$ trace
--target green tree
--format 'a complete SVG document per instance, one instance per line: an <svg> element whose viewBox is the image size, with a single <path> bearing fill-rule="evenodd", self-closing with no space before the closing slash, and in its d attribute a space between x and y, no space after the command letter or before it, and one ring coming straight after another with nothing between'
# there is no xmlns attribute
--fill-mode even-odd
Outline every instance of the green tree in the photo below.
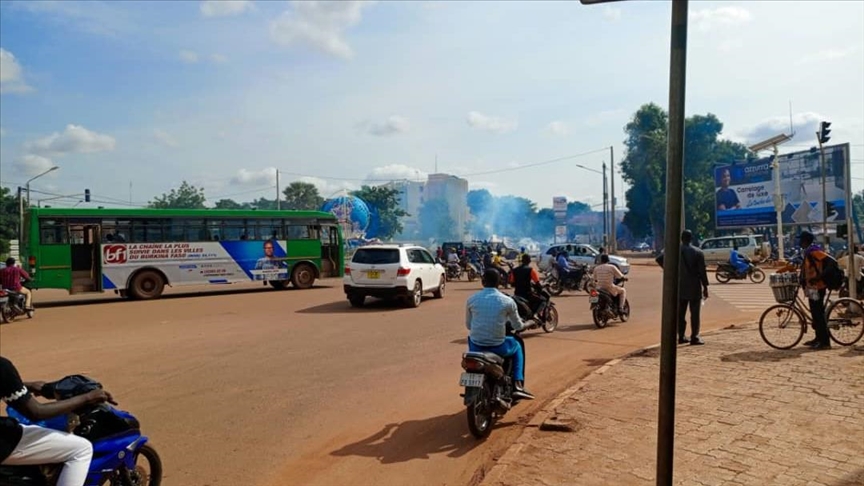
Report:
<svg viewBox="0 0 864 486"><path fill-rule="evenodd" d="M149 208L162 209L204 209L206 200L203 188L198 188L188 183L184 180L179 188L173 189L169 192L155 198L149 204Z"/></svg>
<svg viewBox="0 0 864 486"><path fill-rule="evenodd" d="M627 153L621 164L623 176L631 186L625 193L628 210L624 222L636 238L642 238L650 234L654 236L656 248L664 247L666 175L666 135L668 119L665 110L652 103L641 106L625 128ZM713 174L715 165L726 164L747 158L747 148L737 143L719 139L724 125L714 114L694 115L685 121L684 194L685 226L702 237L712 233L715 225L714 198L715 184Z"/></svg>
<svg viewBox="0 0 864 486"><path fill-rule="evenodd" d="M861 192L853 195L853 226L857 221L857 226L860 227L864 226L864 189ZM857 229L853 227L850 231L854 231Z"/></svg>
<svg viewBox="0 0 864 486"><path fill-rule="evenodd" d="M277 210L276 199L272 200L262 197L248 203L244 203L244 205L248 204L250 208L254 209L265 210Z"/></svg>
<svg viewBox="0 0 864 486"><path fill-rule="evenodd" d="M215 209L249 209L249 203L239 203L231 199L221 199L215 203Z"/></svg>
<svg viewBox="0 0 864 486"><path fill-rule="evenodd" d="M450 209L446 199L428 199L419 210L418 219L420 230L420 237L424 239L429 239L433 238L439 241L451 241L459 238L458 231L454 221L450 215Z"/></svg>
<svg viewBox="0 0 864 486"><path fill-rule="evenodd" d="M410 215L400 207L399 198L400 191L394 188L390 188L383 186L369 186L363 185L360 190L354 191L351 193L365 202L378 219L379 224L377 237L383 240L390 240L396 235L402 232L403 228L400 218Z"/></svg>
<svg viewBox="0 0 864 486"><path fill-rule="evenodd" d="M0 187L0 254L5 255L10 251L10 240L18 239L19 211L19 204L16 196L12 194L10 189L6 187Z"/></svg>
<svg viewBox="0 0 864 486"><path fill-rule="evenodd" d="M299 210L318 210L322 207L324 200L320 195L316 186L307 182L295 181L285 188L283 192L285 200L284 209Z"/></svg>

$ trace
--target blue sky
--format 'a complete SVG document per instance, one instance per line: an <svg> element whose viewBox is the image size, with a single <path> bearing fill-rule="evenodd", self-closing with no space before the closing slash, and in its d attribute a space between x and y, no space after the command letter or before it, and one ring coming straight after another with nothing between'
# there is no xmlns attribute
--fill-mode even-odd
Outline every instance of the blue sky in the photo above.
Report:
<svg viewBox="0 0 864 486"><path fill-rule="evenodd" d="M434 171L436 154L440 171L466 175L472 187L528 197L548 207L554 194L596 203L602 192L598 175L572 166L576 163L600 169L605 152L532 169L511 170L519 166L614 146L617 160L622 157L623 125L643 102L667 103L669 2L625 2L588 7L575 2L96 2L0 2L0 181L10 187L55 164L61 168L33 184L34 189L68 195L90 189L95 196L129 201L139 205L186 180L205 187L209 199L272 197L276 168L284 184L300 179L316 183L324 196L360 185L364 179L415 178ZM798 134L788 150L810 147L820 118L834 122L832 142L851 143L856 190L864 187L864 2L715 2L695 1L691 3L687 114L713 112L723 121L728 139L754 142L788 129L790 99Z"/></svg>

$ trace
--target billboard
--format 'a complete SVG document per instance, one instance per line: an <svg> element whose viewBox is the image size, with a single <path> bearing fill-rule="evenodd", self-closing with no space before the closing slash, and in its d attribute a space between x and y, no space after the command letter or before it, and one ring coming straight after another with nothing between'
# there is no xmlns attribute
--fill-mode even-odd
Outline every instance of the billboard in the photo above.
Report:
<svg viewBox="0 0 864 486"><path fill-rule="evenodd" d="M829 223L842 223L846 217L845 196L848 186L849 144L825 146L825 197L826 203L823 208L822 181L822 165L819 151L800 151L779 156L780 183L783 205L781 211L783 225L807 225L821 223L825 211ZM715 189L715 220L717 229L727 229L760 226L772 226L777 224L774 195L775 191L773 157L716 167L714 171Z"/></svg>
<svg viewBox="0 0 864 486"><path fill-rule="evenodd" d="M566 219L567 207L567 197L553 197L553 211L556 219L559 223L564 221Z"/></svg>

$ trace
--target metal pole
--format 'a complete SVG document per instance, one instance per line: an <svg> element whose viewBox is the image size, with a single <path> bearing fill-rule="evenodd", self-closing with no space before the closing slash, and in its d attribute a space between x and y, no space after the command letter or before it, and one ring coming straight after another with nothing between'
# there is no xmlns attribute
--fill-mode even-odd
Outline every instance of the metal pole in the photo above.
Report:
<svg viewBox="0 0 864 486"><path fill-rule="evenodd" d="M822 210L823 214L822 221L823 243L827 252L829 241L827 230L827 208L826 185L826 178L825 155L823 146L821 140L819 140L819 145L821 165L822 202ZM821 134L817 131L817 139Z"/></svg>
<svg viewBox="0 0 864 486"><path fill-rule="evenodd" d="M614 181L615 177L614 166L614 150L612 146L610 146L610 179L611 201L611 229L610 227L611 236L610 247L607 252L609 254L615 254L617 251L617 238L616 229L617 223L615 206L616 202L615 197L615 186Z"/></svg>
<svg viewBox="0 0 864 486"><path fill-rule="evenodd" d="M24 208L22 187L18 186L19 212L19 232L18 236L19 244L19 254L20 252L20 248L23 240L24 226Z"/></svg>
<svg viewBox="0 0 864 486"><path fill-rule="evenodd" d="M774 158L773 164L775 193L775 207L777 222L778 254L778 260L781 260L785 259L783 224L782 218L783 202L783 198L781 190L781 179L779 159L779 150L776 144L773 146Z"/></svg>
<svg viewBox="0 0 864 486"><path fill-rule="evenodd" d="M607 244L608 224L608 215L607 217L608 205L607 178L606 171L607 169L605 161L603 164L603 238L602 236L604 248Z"/></svg>
<svg viewBox="0 0 864 486"><path fill-rule="evenodd" d="M855 273L854 257L856 253L854 243L854 237L852 211L851 166L850 154L846 150L846 164L844 165L846 190L845 199L846 220L847 230L847 245L849 262L848 263L848 271L849 283L848 281L849 295L852 298L856 298L858 290L857 287L857 278L860 276ZM859 243L864 244L864 242Z"/></svg>
<svg viewBox="0 0 864 486"><path fill-rule="evenodd" d="M673 482L677 334L678 288L680 257L680 229L683 222L683 174L686 74L688 0L673 0L672 9L669 87L669 133L667 150L665 251L663 279L661 349L658 416L657 465L656 484L660 486L671 486Z"/></svg>
<svg viewBox="0 0 864 486"><path fill-rule="evenodd" d="M280 183L279 185L279 171L277 168L276 173L276 209L281 211Z"/></svg>

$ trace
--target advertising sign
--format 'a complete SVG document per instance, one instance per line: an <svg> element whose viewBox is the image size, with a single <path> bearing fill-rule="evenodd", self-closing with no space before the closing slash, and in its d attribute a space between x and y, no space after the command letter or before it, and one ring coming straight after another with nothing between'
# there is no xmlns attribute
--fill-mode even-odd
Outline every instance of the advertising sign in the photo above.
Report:
<svg viewBox="0 0 864 486"><path fill-rule="evenodd" d="M172 283L228 283L250 281L288 280L290 270L286 255L287 242L283 240L242 240L187 243L131 243L102 245L103 289L115 288L118 283L126 282L131 273L144 266L154 267L164 272Z"/></svg>
<svg viewBox="0 0 864 486"><path fill-rule="evenodd" d="M559 225L561 226L556 226L555 231L555 236L558 238L566 238L567 234L567 226L565 225Z"/></svg>
<svg viewBox="0 0 864 486"><path fill-rule="evenodd" d="M782 221L784 225L805 225L821 223L825 210L829 224L842 222L846 219L845 196L848 182L846 175L849 158L849 144L825 147L825 197L826 203L823 208L822 189L822 165L819 151L801 151L779 156L780 180L780 190L782 197ZM715 168L715 219L717 229L723 229L776 225L775 190L773 162L772 158L765 158L750 162L744 162Z"/></svg>
<svg viewBox="0 0 864 486"><path fill-rule="evenodd" d="M564 221L566 219L567 207L567 201L566 197L553 197L553 211L556 219L559 223Z"/></svg>

